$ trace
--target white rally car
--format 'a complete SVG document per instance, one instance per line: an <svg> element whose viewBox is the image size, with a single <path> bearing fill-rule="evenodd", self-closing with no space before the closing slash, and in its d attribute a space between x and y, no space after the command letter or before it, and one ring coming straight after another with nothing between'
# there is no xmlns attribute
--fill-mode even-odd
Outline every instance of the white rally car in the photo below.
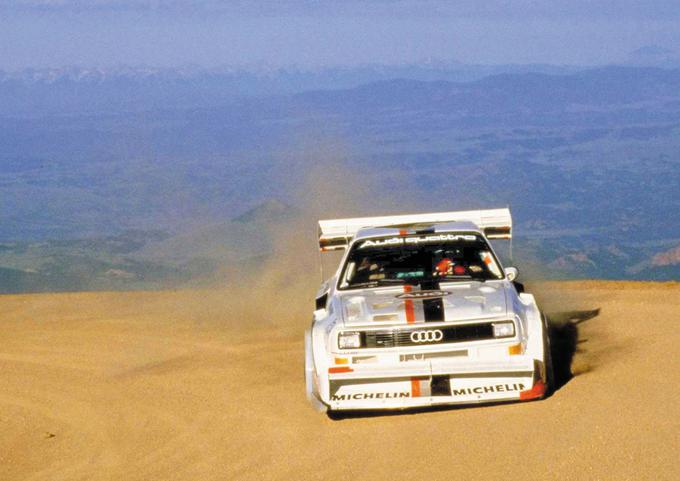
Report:
<svg viewBox="0 0 680 481"><path fill-rule="evenodd" d="M546 323L532 295L519 292L514 282L518 270L502 267L487 239L510 239L512 222L509 209L488 210L319 221L319 240L321 251L346 249L337 272L323 284L317 295L312 325L305 335L305 368L307 396L317 409L332 412L345 410L400 409L425 406L538 399L548 395L552 387L552 365Z"/></svg>

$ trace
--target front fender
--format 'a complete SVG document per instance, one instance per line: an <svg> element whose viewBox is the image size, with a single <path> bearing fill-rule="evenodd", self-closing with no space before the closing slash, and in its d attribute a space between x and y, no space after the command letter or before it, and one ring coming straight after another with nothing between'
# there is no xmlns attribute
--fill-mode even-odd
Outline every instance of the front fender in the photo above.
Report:
<svg viewBox="0 0 680 481"><path fill-rule="evenodd" d="M317 411L324 412L327 410L327 406L320 400L318 386L318 376L315 370L314 355L312 337L312 333L309 329L305 331L305 379L307 399Z"/></svg>
<svg viewBox="0 0 680 481"><path fill-rule="evenodd" d="M524 313L526 321L527 331L527 340L526 353L542 363L544 359L544 331L546 327L544 319L532 294L523 293L519 296L524 306Z"/></svg>

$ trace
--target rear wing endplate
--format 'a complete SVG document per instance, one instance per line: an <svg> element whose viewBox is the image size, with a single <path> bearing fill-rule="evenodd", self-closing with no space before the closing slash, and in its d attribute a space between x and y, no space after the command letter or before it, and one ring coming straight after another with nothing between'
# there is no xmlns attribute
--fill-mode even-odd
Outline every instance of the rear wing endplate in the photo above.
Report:
<svg viewBox="0 0 680 481"><path fill-rule="evenodd" d="M511 239L512 221L509 208L421 214L325 220L319 221L319 244L321 251L328 251L346 248L360 229L382 227L406 229L423 229L436 224L458 222L473 222L490 239Z"/></svg>

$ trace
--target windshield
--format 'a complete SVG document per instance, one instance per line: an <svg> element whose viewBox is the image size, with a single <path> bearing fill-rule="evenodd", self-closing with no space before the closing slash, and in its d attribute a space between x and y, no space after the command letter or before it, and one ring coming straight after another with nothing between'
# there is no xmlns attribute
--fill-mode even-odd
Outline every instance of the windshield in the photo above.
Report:
<svg viewBox="0 0 680 481"><path fill-rule="evenodd" d="M354 244L342 271L339 289L346 289L396 284L426 284L435 286L439 282L474 279L483 281L503 278L501 269L486 240L477 234L446 234L437 234L391 237L359 241Z"/></svg>

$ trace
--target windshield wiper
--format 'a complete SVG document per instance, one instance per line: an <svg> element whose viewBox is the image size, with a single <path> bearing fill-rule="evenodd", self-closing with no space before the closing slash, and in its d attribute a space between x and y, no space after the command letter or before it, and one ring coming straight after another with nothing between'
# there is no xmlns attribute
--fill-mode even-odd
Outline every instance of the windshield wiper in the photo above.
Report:
<svg viewBox="0 0 680 481"><path fill-rule="evenodd" d="M447 277L441 278L440 282L457 282L464 281L462 282L476 281L484 283L489 279L483 277L479 277L467 276L463 277L457 276L459 277Z"/></svg>
<svg viewBox="0 0 680 481"><path fill-rule="evenodd" d="M405 279L389 279L385 278L387 279L378 279L377 281L379 285L402 284L406 283Z"/></svg>
<svg viewBox="0 0 680 481"><path fill-rule="evenodd" d="M348 288L374 287L384 285L401 285L406 283L404 279L378 279L365 282L352 284Z"/></svg>

